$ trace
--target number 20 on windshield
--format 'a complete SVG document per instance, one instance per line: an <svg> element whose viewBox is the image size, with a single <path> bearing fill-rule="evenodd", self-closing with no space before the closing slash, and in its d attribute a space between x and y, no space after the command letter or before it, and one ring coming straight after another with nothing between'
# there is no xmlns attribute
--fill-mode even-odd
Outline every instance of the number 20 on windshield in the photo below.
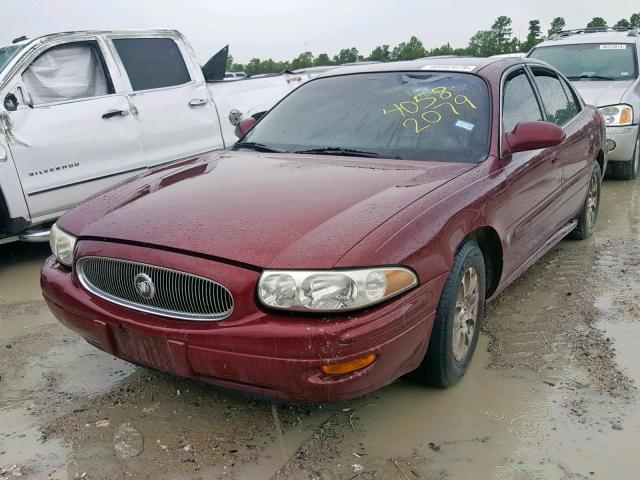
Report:
<svg viewBox="0 0 640 480"><path fill-rule="evenodd" d="M395 104L389 109L383 107L383 114L387 115L397 112L404 119L402 123L403 127L408 128L414 128L416 135L427 129L440 123L442 119L448 116L460 116L460 109L467 108L477 109L476 105L465 95L455 93L451 91L446 87L441 86L432 88L430 92L422 92L408 99Z"/></svg>

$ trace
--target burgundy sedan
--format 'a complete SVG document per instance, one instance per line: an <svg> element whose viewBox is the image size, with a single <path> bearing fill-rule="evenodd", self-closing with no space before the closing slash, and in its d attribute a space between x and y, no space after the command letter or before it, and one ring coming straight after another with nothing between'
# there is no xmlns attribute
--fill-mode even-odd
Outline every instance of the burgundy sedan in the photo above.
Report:
<svg viewBox="0 0 640 480"><path fill-rule="evenodd" d="M42 292L55 317L99 348L127 361L255 395L298 401L336 401L366 394L410 373L417 381L441 387L451 386L465 374L476 348L485 305L563 237L589 238L597 223L601 179L605 166L603 121L596 109L584 104L567 79L545 63L519 58L497 59L429 59L333 70L293 91L260 120L246 119L237 127L242 139L230 150L197 155L154 170L93 197L64 215L51 230L52 255L42 268Z"/></svg>

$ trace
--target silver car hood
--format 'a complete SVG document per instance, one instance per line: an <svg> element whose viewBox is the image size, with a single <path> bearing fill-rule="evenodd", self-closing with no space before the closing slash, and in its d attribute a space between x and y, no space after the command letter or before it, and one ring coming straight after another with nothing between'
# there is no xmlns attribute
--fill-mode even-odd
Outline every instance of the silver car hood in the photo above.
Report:
<svg viewBox="0 0 640 480"><path fill-rule="evenodd" d="M594 81L588 80L586 81L574 81L572 84L583 98L586 103L599 107L604 106L619 104L630 87L634 84L635 80L599 81Z"/></svg>

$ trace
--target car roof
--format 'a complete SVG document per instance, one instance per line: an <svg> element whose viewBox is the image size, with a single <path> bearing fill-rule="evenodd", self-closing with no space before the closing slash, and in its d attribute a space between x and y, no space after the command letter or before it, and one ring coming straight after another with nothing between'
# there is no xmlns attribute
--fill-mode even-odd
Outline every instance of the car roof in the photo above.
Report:
<svg viewBox="0 0 640 480"><path fill-rule="evenodd" d="M41 35L32 38L28 38L11 44L15 45L25 45L38 40L46 39L48 40L71 35L152 35L180 35L177 30L162 28L154 28L150 29L138 29L116 30L83 30L59 32ZM10 45L4 45L5 47Z"/></svg>
<svg viewBox="0 0 640 480"><path fill-rule="evenodd" d="M412 71L423 70L464 72L477 73L489 65L498 64L503 64L505 68L515 64L530 63L548 65L543 62L533 59L518 57L462 57L449 56L445 57L427 57L408 61L388 62L372 64L342 67L340 66L323 73L319 77L326 77L358 73L368 73L394 71Z"/></svg>
<svg viewBox="0 0 640 480"><path fill-rule="evenodd" d="M557 45L583 44L594 43L609 43L613 42L618 43L632 44L640 42L640 32L636 29L606 29L580 29L564 31L558 33L550 36L546 40L535 46L535 48Z"/></svg>

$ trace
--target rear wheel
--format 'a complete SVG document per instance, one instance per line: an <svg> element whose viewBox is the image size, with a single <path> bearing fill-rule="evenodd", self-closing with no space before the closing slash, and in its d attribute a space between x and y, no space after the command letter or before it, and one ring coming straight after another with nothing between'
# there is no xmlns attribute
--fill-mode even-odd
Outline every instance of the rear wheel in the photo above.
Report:
<svg viewBox="0 0 640 480"><path fill-rule="evenodd" d="M569 236L573 239L582 240L589 238L595 230L598 218L601 193L601 172L599 164L596 163L593 170L589 183L587 195L578 219L578 223L576 227Z"/></svg>
<svg viewBox="0 0 640 480"><path fill-rule="evenodd" d="M427 352L422 363L412 375L419 382L441 387L451 386L464 376L472 359L478 340L481 320L484 314L486 280L484 259L478 244L469 240L463 244L454 258L454 263L446 281L436 312L436 317Z"/></svg>
<svg viewBox="0 0 640 480"><path fill-rule="evenodd" d="M620 180L631 180L636 178L640 172L640 132L637 138L633 156L630 161L610 161L611 177Z"/></svg>

